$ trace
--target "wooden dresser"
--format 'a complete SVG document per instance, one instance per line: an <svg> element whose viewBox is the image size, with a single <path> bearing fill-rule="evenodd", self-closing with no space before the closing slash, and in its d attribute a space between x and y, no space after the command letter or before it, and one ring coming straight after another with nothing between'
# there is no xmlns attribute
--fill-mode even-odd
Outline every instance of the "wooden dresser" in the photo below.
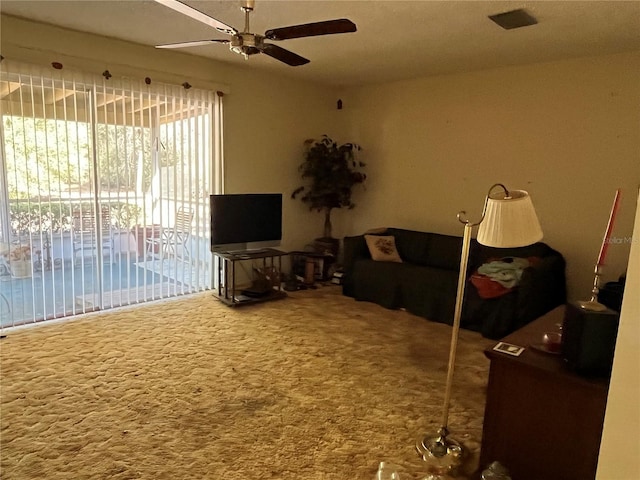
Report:
<svg viewBox="0 0 640 480"><path fill-rule="evenodd" d="M563 305L501 340L527 348L517 358L488 348L484 353L490 360L490 371L485 412L480 463L481 469L496 460L505 465L515 480L587 480L595 478L596 469L608 390L608 379L592 379L580 376L568 370L561 356L538 351L530 346L540 343L544 331L556 331L563 320L564 310Z"/></svg>

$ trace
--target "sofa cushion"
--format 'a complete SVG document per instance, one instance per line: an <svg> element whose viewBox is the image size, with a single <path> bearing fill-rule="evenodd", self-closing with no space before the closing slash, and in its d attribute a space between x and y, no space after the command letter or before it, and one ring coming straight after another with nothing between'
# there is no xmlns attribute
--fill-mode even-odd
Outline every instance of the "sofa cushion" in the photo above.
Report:
<svg viewBox="0 0 640 480"><path fill-rule="evenodd" d="M402 259L397 250L394 236L390 235L389 236L377 235L365 235L365 240L371 256L374 261L379 261L396 262L401 263Z"/></svg>
<svg viewBox="0 0 640 480"><path fill-rule="evenodd" d="M462 237L427 232L423 232L408 230L397 228L388 228L386 233L395 237L397 249L404 262L420 265L424 265L453 270L459 269L462 246Z"/></svg>
<svg viewBox="0 0 640 480"><path fill-rule="evenodd" d="M397 248L401 257L405 262L420 265L427 265L427 254L432 233L414 231L396 228L388 228L386 234L395 236Z"/></svg>
<svg viewBox="0 0 640 480"><path fill-rule="evenodd" d="M427 256L427 265L450 270L459 270L462 250L462 238L460 237L433 233L431 236Z"/></svg>

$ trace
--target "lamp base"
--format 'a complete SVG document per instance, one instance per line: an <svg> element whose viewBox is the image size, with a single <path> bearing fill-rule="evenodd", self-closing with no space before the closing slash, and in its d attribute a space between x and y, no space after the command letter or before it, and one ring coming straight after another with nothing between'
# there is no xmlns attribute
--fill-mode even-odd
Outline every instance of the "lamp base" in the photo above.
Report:
<svg viewBox="0 0 640 480"><path fill-rule="evenodd" d="M606 306L598 302L598 297L600 281L600 278L602 274L602 270L603 264L597 263L594 269L594 280L592 290L592 294L590 300L586 301L579 301L578 304L582 310L601 312L607 310Z"/></svg>
<svg viewBox="0 0 640 480"><path fill-rule="evenodd" d="M455 474L463 462L465 454L464 450L460 443L454 439L448 437L448 433L445 427L441 427L438 432L432 434L428 434L424 437L419 439L416 444L416 448L419 454L427 464L428 472L440 475Z"/></svg>
<svg viewBox="0 0 640 480"><path fill-rule="evenodd" d="M577 302L581 309L589 311L597 311L602 312L607 310L606 306L598 302L597 300L592 299L588 301L579 301Z"/></svg>

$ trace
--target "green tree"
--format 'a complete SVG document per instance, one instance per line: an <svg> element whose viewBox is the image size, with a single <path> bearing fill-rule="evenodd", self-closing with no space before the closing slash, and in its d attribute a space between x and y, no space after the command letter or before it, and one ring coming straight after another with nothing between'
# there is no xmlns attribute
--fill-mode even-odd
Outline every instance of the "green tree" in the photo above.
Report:
<svg viewBox="0 0 640 480"><path fill-rule="evenodd" d="M110 189L134 190L137 184L138 164L142 160L143 189L148 188L151 174L151 133L143 127L135 127L120 125L112 125L98 124L96 130L96 146L101 186Z"/></svg>
<svg viewBox="0 0 640 480"><path fill-rule="evenodd" d="M47 196L64 189L67 185L81 183L89 179L89 144L88 125L84 123L26 117L4 116L3 121L7 178L10 198L27 198L35 196Z"/></svg>

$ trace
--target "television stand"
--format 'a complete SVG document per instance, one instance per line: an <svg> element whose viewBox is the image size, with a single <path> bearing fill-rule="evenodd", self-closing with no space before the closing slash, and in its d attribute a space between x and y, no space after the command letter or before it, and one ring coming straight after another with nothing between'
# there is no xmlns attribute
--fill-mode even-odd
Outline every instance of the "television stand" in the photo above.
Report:
<svg viewBox="0 0 640 480"><path fill-rule="evenodd" d="M253 254L258 254L267 253L273 249L265 248L260 248L258 249L244 249L224 251L219 252L224 254L237 257L241 259L251 259Z"/></svg>
<svg viewBox="0 0 640 480"><path fill-rule="evenodd" d="M214 296L224 303L230 306L237 306L284 298L288 295L281 289L280 274L282 270L282 257L289 253L271 248L264 248L257 250L250 250L227 252L212 252L214 256L218 258L217 271L217 286L214 290ZM258 295L254 289L239 289L236 284L236 263L242 261L260 262L264 272L269 268L273 274L277 276L276 280L265 286L265 290Z"/></svg>

